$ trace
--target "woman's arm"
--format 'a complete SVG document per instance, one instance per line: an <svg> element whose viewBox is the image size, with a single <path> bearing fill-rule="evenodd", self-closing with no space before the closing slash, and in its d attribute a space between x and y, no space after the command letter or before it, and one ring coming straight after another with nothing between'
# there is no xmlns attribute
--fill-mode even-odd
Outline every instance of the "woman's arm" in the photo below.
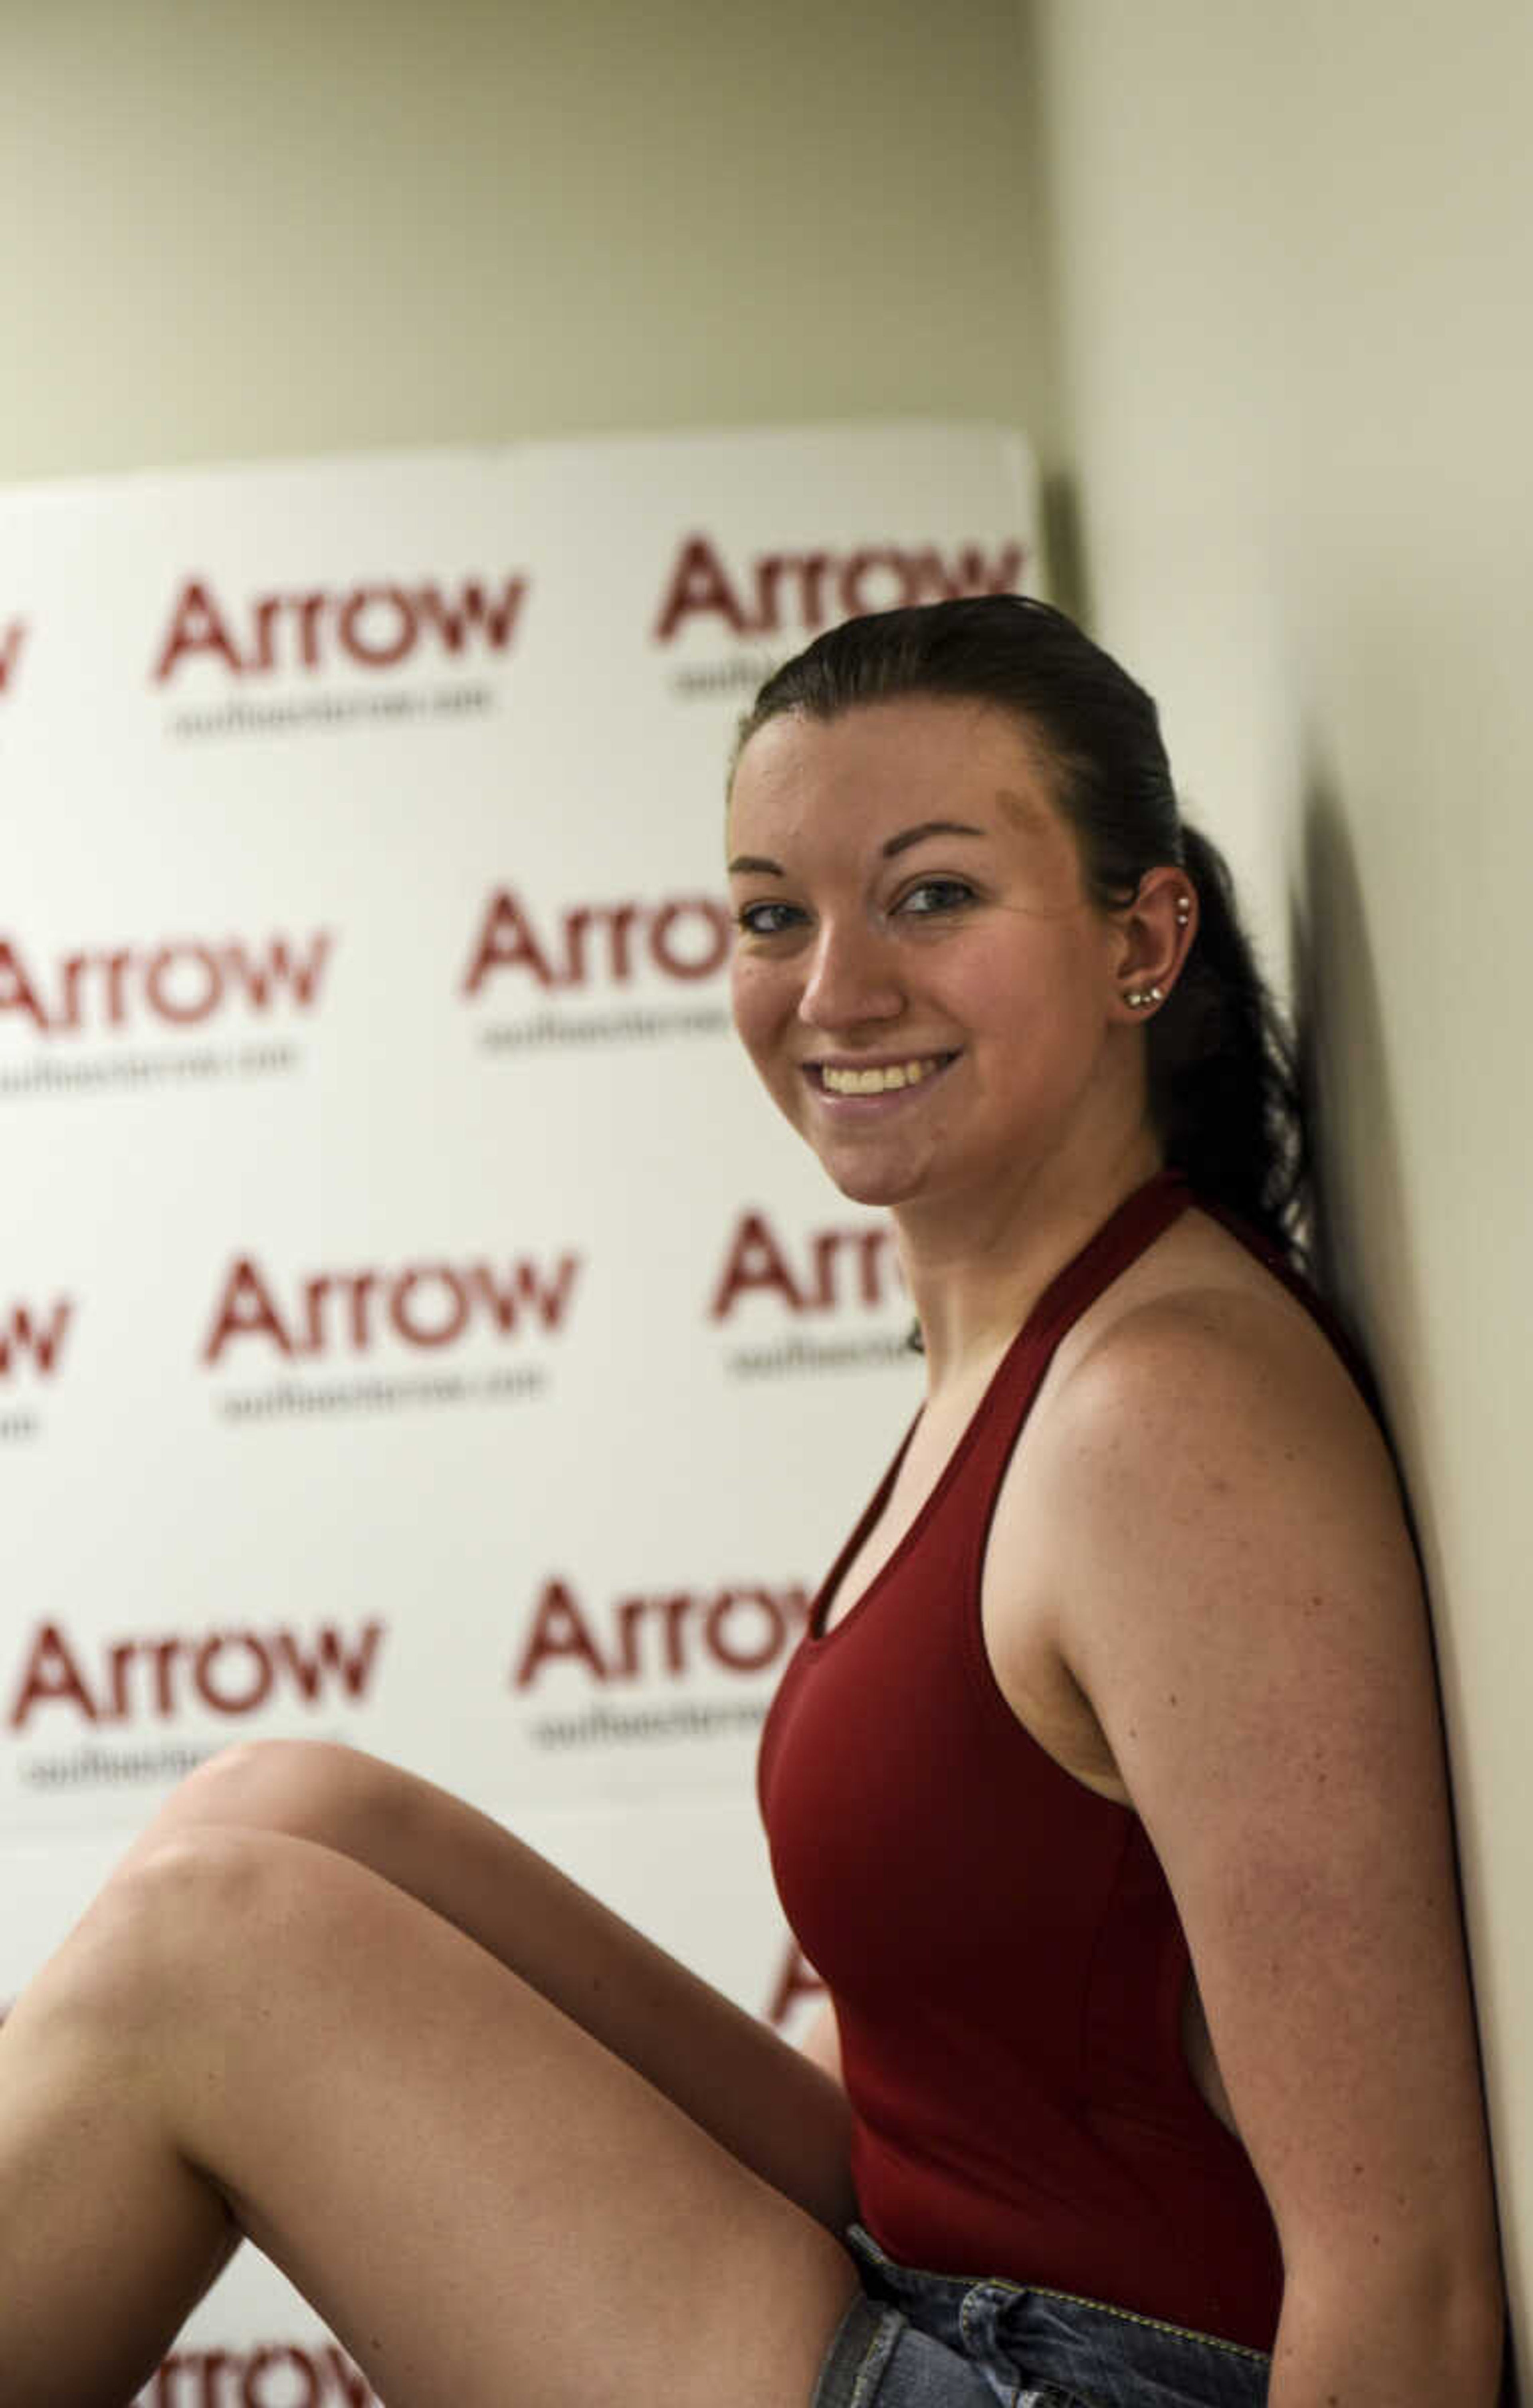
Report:
<svg viewBox="0 0 1533 2408"><path fill-rule="evenodd" d="M1427 2399L1493 2408L1503 2327L1494 2213L1428 1628L1393 1472L1383 1441L1338 1362L1283 1304L1224 1293L1149 1304L1117 1323L1060 1387L1039 1461L1050 1517L1049 1575L1061 1645L1164 1866L1185 1928L1222 2076L1279 2229L1286 2272L1270 2408L1395 2408Z"/></svg>

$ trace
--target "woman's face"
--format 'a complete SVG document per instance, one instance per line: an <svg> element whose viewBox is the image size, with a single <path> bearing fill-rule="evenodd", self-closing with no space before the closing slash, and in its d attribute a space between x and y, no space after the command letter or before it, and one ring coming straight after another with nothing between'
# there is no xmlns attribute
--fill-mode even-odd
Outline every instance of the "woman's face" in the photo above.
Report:
<svg viewBox="0 0 1533 2408"><path fill-rule="evenodd" d="M1082 1115L1099 1112L1109 1085L1122 1097L1122 991L1123 925L1087 897L1076 838L1052 798L1049 776L1022 725L1000 708L948 698L911 697L853 709L827 723L788 714L766 724L745 746L731 790L728 852L738 932L732 968L733 1009L740 1037L773 1097L844 1193L868 1205L898 1206L1013 1182L1068 1140Z"/></svg>

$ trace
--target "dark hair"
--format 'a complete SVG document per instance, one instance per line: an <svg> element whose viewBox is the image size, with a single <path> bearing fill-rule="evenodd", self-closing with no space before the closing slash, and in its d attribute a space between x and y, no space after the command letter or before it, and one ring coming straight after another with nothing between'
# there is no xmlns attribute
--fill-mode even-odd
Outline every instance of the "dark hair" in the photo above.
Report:
<svg viewBox="0 0 1533 2408"><path fill-rule="evenodd" d="M970 700L1007 710L1039 741L1053 775L1055 798L1078 836L1089 891L1102 910L1125 908L1149 868L1168 863L1182 867L1198 894L1197 938L1174 989L1145 1028L1150 1110L1167 1158L1209 1202L1232 1212L1291 1255L1298 1251L1307 1152L1292 1041L1259 972L1239 919L1228 869L1213 844L1182 821L1153 700L1066 615L1035 598L992 595L857 617L824 633L766 681L740 727L733 759L765 723L790 712L827 721L857 707L916 695Z"/></svg>

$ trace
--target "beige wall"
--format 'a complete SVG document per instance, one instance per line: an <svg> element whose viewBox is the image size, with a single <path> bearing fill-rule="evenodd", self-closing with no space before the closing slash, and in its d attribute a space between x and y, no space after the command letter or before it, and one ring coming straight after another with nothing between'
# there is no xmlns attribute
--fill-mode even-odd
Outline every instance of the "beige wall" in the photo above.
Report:
<svg viewBox="0 0 1533 2408"><path fill-rule="evenodd" d="M1526 906L1533 889L1533 13L1519 0L1400 7L1397 1L1038 0L1023 8L1048 146L1064 452L1082 495L1083 560L1098 628L1163 695L1172 749L1196 800L1251 879L1275 968L1296 937L1297 987L1317 1022L1325 1165L1340 1269L1381 1368L1411 1484L1436 1601L1504 2217L1520 2323L1533 2311L1533 2069L1524 2037L1533 2000L1533 1821L1526 1769L1533 1675L1527 1453L1533 1424L1533 1116Z"/></svg>
<svg viewBox="0 0 1533 2408"><path fill-rule="evenodd" d="M946 15L908 0L790 0L762 10L694 0L274 0L259 8L194 7L180 0L19 0L0 10L1 482L188 462L554 434L890 414L992 416L1052 434L1027 145L1016 138L1023 31L1011 0L970 0Z"/></svg>

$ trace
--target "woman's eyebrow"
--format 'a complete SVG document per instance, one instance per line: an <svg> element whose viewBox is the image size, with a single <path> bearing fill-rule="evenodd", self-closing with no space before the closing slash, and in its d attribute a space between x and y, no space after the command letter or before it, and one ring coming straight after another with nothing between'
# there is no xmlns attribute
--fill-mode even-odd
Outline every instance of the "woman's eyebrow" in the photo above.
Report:
<svg viewBox="0 0 1533 2408"><path fill-rule="evenodd" d="M883 857L892 858L927 838L938 835L983 838L988 831L969 824L944 821L929 821L911 827L890 838L881 848Z"/></svg>
<svg viewBox="0 0 1533 2408"><path fill-rule="evenodd" d="M892 837L880 848L883 858L893 858L927 838L944 835L982 838L988 833L984 829L962 823L935 820L919 824ZM739 855L728 863L728 874L755 874L783 878L787 874L780 864L766 857Z"/></svg>

